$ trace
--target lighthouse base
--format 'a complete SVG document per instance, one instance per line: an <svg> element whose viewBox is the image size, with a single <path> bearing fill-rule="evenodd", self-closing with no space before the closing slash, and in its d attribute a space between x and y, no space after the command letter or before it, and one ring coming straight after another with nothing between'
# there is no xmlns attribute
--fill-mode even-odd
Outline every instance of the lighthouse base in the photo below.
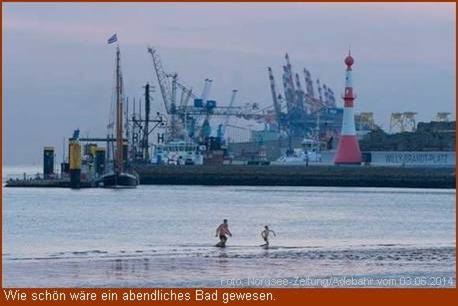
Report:
<svg viewBox="0 0 458 306"><path fill-rule="evenodd" d="M362 161L362 155L359 147L359 143L357 137L353 135L341 135L339 141L337 150L334 161L335 164L345 164L360 165Z"/></svg>

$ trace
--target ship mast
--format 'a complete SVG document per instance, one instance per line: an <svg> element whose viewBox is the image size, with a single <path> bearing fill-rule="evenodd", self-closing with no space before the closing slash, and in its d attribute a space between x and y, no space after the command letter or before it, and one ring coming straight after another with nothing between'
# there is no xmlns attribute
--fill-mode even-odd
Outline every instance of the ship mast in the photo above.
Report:
<svg viewBox="0 0 458 306"><path fill-rule="evenodd" d="M119 46L117 46L116 57L116 147L115 170L116 174L122 173L123 167L123 130L122 126L123 122L122 114L123 100L122 102L123 96L123 88L121 71L120 62L120 51Z"/></svg>

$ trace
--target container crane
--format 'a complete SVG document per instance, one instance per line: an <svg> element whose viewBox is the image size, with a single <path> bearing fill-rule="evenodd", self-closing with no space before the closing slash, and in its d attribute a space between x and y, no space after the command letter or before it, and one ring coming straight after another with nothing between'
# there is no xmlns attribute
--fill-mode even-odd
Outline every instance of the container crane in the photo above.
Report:
<svg viewBox="0 0 458 306"><path fill-rule="evenodd" d="M171 116L170 125L170 132L172 140L182 139L188 137L195 140L195 130L200 129L200 134L209 135L211 131L209 121L211 116L235 116L249 120L253 119L258 120L266 115L253 108L248 110L242 107L226 106L217 106L216 100L207 100L211 89L212 79L206 78L201 97L196 97L192 90L180 82L177 73L169 74L165 72L157 50L150 46L147 51L152 55L155 72L158 80L159 86L167 114ZM188 103L192 98L194 103ZM203 125L198 124L203 120ZM187 136L183 132L187 131Z"/></svg>
<svg viewBox="0 0 458 306"><path fill-rule="evenodd" d="M282 66L282 80L283 90L280 94L276 87L272 68L268 67L270 87L273 103L273 111L278 127L275 129L279 132L285 131L289 137L302 137L306 136L308 132L314 129L315 123L317 121L326 129L330 129L327 125L330 123L338 122L340 113L336 108L334 93L329 86L320 83L320 80L316 79L316 87L309 70L303 67L304 79L300 79L299 74L294 73L289 55L285 54L285 59L286 63ZM324 120L316 120L319 115L324 116ZM301 81L305 81L303 88Z"/></svg>
<svg viewBox="0 0 458 306"><path fill-rule="evenodd" d="M305 80L306 92L306 96L311 98L315 98L315 95L313 86L313 82L312 80L310 71L305 68L304 69Z"/></svg>
<svg viewBox="0 0 458 306"><path fill-rule="evenodd" d="M177 114L176 99L177 79L178 77L176 73L172 74L167 74L164 70L159 56L155 49L149 46L148 51L152 57L155 70L164 104L167 113L172 115L171 116L170 135L172 139L176 139L180 137L181 128L178 122ZM172 79L172 84L168 81L170 76Z"/></svg>
<svg viewBox="0 0 458 306"><path fill-rule="evenodd" d="M270 82L271 91L274 107L275 114L276 120L279 126L279 128L281 128L282 114L281 105L279 100L277 97L276 87L272 69L271 67L268 67L269 78Z"/></svg>
<svg viewBox="0 0 458 306"><path fill-rule="evenodd" d="M218 126L218 135L217 137L222 141L220 142L224 142L226 129L228 125L230 117L230 116L228 113L225 117L224 122ZM232 92L232 93L228 108L232 108L235 102L237 91L235 88Z"/></svg>
<svg viewBox="0 0 458 306"><path fill-rule="evenodd" d="M212 80L208 78L204 80L205 81L201 96L202 102L204 107L206 104L206 102L208 98L210 91L213 80Z"/></svg>

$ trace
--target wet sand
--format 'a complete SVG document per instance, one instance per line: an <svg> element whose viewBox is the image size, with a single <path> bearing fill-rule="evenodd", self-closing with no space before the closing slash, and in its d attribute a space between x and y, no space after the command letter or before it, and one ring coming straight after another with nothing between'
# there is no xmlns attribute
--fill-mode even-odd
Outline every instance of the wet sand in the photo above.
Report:
<svg viewBox="0 0 458 306"><path fill-rule="evenodd" d="M3 254L3 286L8 287L202 287L333 287L350 286L338 282L345 278L366 279L366 283L353 286L361 287L456 287L456 250L455 246L423 247L396 245L356 246L349 248L304 247L278 247L274 246L269 249L245 246L229 246L224 249L207 246L184 245L169 249L149 249L112 253L101 250L95 250L50 254L44 257L12 258L7 254ZM287 281L280 284L272 283L280 279Z"/></svg>

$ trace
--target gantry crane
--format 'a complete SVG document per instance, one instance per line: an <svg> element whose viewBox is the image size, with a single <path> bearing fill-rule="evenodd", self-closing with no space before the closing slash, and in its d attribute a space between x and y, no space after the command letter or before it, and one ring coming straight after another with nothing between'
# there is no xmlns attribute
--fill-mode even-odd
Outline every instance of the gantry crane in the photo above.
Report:
<svg viewBox="0 0 458 306"><path fill-rule="evenodd" d="M159 55L156 49L149 47L148 50L152 57L155 70L166 111L171 116L170 125L171 138L175 140L189 137L196 141L196 128L202 132L204 125L209 127L209 121L211 116L225 116L226 119L230 116L236 116L239 118L258 120L266 115L255 108L255 104L249 104L252 108L234 106L231 97L230 106L217 106L214 100L208 100L209 93L211 88L212 80L208 78L205 81L203 90L200 98L195 95L192 90L179 81L178 73L169 74L165 72ZM181 91L179 105L177 99L178 95L178 91ZM195 103L188 103L192 98ZM200 124L202 120L204 124Z"/></svg>
<svg viewBox="0 0 458 306"><path fill-rule="evenodd" d="M394 131L403 132L414 132L416 129L416 112L407 112L399 113L401 112L396 112L391 114L390 121L390 132L396 132Z"/></svg>
<svg viewBox="0 0 458 306"><path fill-rule="evenodd" d="M442 122L449 122L449 116L452 114L449 112L439 112L436 114L436 118L435 121Z"/></svg>
<svg viewBox="0 0 458 306"><path fill-rule="evenodd" d="M291 136L299 137L304 136L307 130L313 128L315 119L323 110L336 107L334 94L330 87L325 84L321 85L320 81L317 78L317 93L318 97L315 97L315 90L310 72L305 68L303 69L305 84L305 91L302 87L300 80L299 74L293 72L289 56L286 52L285 57L286 64L283 67L282 81L284 96L278 94L273 73L272 68L268 66L268 72L275 116L279 131L284 130Z"/></svg>
<svg viewBox="0 0 458 306"><path fill-rule="evenodd" d="M226 115L223 123L219 125L218 130L218 138L222 140L220 141L224 141L226 129L228 125L230 117L230 115ZM229 104L229 108L232 108L234 105L237 92L237 91L235 88L232 92L231 98Z"/></svg>

